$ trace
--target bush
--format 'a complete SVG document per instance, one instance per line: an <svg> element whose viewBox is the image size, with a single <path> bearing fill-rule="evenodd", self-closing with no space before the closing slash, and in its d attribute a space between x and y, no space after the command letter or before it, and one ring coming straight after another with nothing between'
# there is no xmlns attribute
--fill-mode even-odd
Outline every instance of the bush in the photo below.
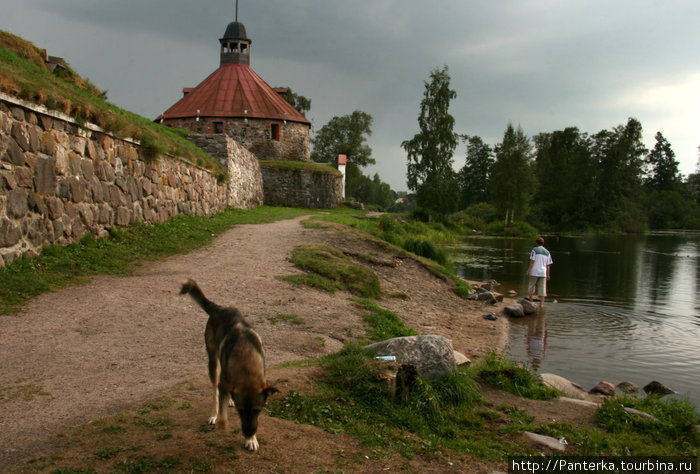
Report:
<svg viewBox="0 0 700 474"><path fill-rule="evenodd" d="M486 222L483 218L475 216L469 214L464 211L461 211L450 216L450 221L455 225L461 228L473 229L475 230L484 231L486 227Z"/></svg>
<svg viewBox="0 0 700 474"><path fill-rule="evenodd" d="M442 248L438 248L435 244L430 241L421 239L409 238L404 243L404 249L422 257L427 258L443 265L447 265L449 261L449 256L447 251Z"/></svg>
<svg viewBox="0 0 700 474"><path fill-rule="evenodd" d="M489 224L486 229L486 232L491 235L499 235L513 237L530 237L538 235L538 230L526 222L518 221L513 222L511 225L507 226L501 221L497 221Z"/></svg>
<svg viewBox="0 0 700 474"><path fill-rule="evenodd" d="M412 214L412 218L418 221L423 222L428 222L431 220L430 215L430 211L424 208L420 207L419 207L414 210Z"/></svg>

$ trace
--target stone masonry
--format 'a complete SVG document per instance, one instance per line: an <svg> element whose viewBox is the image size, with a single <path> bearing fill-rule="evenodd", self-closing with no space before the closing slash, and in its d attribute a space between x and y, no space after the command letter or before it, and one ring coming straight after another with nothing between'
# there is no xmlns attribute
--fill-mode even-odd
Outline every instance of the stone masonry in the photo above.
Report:
<svg viewBox="0 0 700 474"><path fill-rule="evenodd" d="M22 255L37 255L45 244L65 245L77 241L89 233L97 237L105 236L112 226L127 226L136 222L162 222L181 214L209 215L229 207L229 195L239 177L233 177L230 184L220 184L208 170L166 155L155 162L144 160L136 142L116 138L89 124L80 127L68 116L0 93L0 266L11 263ZM258 204L261 199L252 188L261 187L252 177L248 188L240 192L234 192L233 205L248 207Z"/></svg>
<svg viewBox="0 0 700 474"><path fill-rule="evenodd" d="M264 204L274 206L289 206L313 208L336 208L342 203L342 174L335 169L328 172L318 172L299 169L287 169L275 166L275 161L261 162L264 187Z"/></svg>
<svg viewBox="0 0 700 474"><path fill-rule="evenodd" d="M219 119L203 117L199 120L191 119L175 119L167 120L166 124L203 134L216 134L216 123L221 123L221 133L227 135L248 149L257 157L262 160L310 161L310 147L309 126L301 123L252 118L245 121L238 119ZM279 140L273 138L271 129L273 124L279 126Z"/></svg>
<svg viewBox="0 0 700 474"><path fill-rule="evenodd" d="M221 164L229 170L229 206L244 208L252 208L264 204L262 175L257 158L243 146L224 134L201 134L188 136L192 143L206 151L212 156L218 159Z"/></svg>

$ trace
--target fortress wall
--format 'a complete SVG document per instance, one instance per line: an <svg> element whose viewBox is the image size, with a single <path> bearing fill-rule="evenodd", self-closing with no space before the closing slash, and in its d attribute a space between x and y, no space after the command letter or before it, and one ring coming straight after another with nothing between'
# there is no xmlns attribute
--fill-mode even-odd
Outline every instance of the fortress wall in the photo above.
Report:
<svg viewBox="0 0 700 474"><path fill-rule="evenodd" d="M300 169L291 169L275 166L275 161L261 162L264 187L264 204L274 206L287 206L323 209L338 207L342 202L342 175L338 172L332 173L311 171Z"/></svg>
<svg viewBox="0 0 700 474"><path fill-rule="evenodd" d="M216 123L221 123L221 133L230 137L245 147L261 160L306 161L310 161L310 144L309 125L295 122L278 120L251 118L246 121L238 119L202 117L198 120L194 119L164 119L164 124L197 132L203 134L216 134ZM279 132L279 140L272 138L272 124L277 125Z"/></svg>
<svg viewBox="0 0 700 474"><path fill-rule="evenodd" d="M78 241L88 233L98 237L106 236L112 226L128 226L136 222L162 222L181 214L211 215L229 206L230 183L221 183L207 170L166 155L155 162L145 160L136 142L116 138L89 123L79 126L71 117L0 93L0 266L11 263L23 254L37 255L45 244L65 245ZM234 198L237 203L254 203L256 198Z"/></svg>
<svg viewBox="0 0 700 474"><path fill-rule="evenodd" d="M230 206L241 208L252 208L263 204L263 188L262 175L257 158L243 146L224 134L206 134L202 135L192 135L188 137L192 143L201 148L217 159L227 169L229 174L228 191L229 195L228 200Z"/></svg>

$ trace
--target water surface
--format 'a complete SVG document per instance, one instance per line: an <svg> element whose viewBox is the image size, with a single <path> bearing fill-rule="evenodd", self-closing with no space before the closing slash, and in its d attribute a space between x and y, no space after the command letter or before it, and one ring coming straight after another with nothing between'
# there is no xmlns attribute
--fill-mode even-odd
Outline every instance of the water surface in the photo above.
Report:
<svg viewBox="0 0 700 474"><path fill-rule="evenodd" d="M546 237L545 247L552 252L553 262L544 312L510 322L510 341L507 351L510 358L526 363L539 372L553 372L589 388L604 379L616 384L624 380L633 382L642 387L652 380L662 381L700 407L700 303L697 298L700 287L700 233L623 236ZM469 279L483 280L494 279L502 284L500 291L515 290L521 295L527 294L526 270L533 239L511 239L487 237L467 237L455 252L458 274Z"/></svg>

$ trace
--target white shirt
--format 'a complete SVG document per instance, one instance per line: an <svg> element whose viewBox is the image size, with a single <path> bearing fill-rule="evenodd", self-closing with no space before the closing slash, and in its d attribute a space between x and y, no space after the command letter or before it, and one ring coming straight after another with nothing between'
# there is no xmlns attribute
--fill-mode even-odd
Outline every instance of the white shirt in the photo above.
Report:
<svg viewBox="0 0 700 474"><path fill-rule="evenodd" d="M532 249L530 256L530 260L534 262L530 271L530 276L541 277L547 277L547 266L553 264L553 260L552 259L549 251L542 246L537 246Z"/></svg>

